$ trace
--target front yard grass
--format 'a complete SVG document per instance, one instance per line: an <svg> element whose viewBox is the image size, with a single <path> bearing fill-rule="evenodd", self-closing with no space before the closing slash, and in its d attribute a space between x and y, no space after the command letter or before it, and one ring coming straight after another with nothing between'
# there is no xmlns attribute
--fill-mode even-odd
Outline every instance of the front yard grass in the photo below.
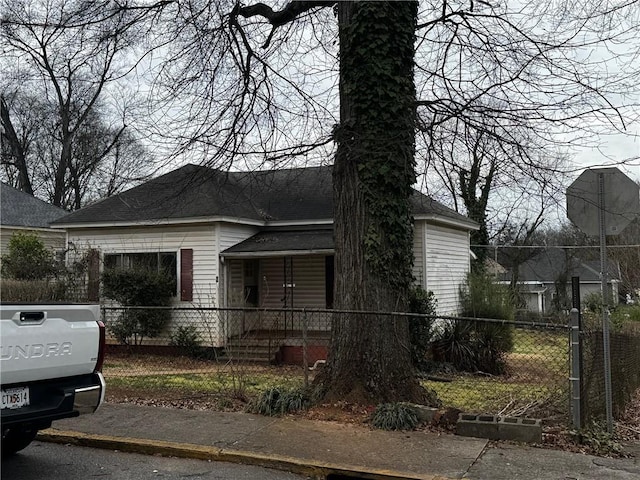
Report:
<svg viewBox="0 0 640 480"><path fill-rule="evenodd" d="M485 413L518 416L526 414L545 412L545 416L555 416L559 414L563 404L566 400L566 392L560 385L546 385L508 382L500 379L487 379L475 377L458 377L447 383L424 381L423 385L434 390L442 401L444 406L455 408L468 413Z"/></svg>
<svg viewBox="0 0 640 480"><path fill-rule="evenodd" d="M191 374L187 373L155 375L143 375L112 377L108 377L109 388L124 389L139 391L142 395L146 390L155 392L160 388L165 389L169 395L173 391L185 396L205 395L229 391L245 390L248 395L254 395L268 388L276 386L295 387L302 385L302 377L297 378L278 375L277 373L238 374L220 373L197 373Z"/></svg>
<svg viewBox="0 0 640 480"><path fill-rule="evenodd" d="M444 406L456 408L466 412L511 415L537 414L550 417L567 414L568 398L568 340L566 331L553 332L518 328L514 332L514 347L506 356L508 375L490 376L463 374L451 375L447 382L424 380L423 385L436 391ZM304 383L303 370L299 367L241 364L195 360L184 357L172 357L144 355L107 356L104 371L107 381L107 398L111 401L122 401L129 398L157 400L211 397L241 399L246 402L272 386L281 386L287 388L301 387Z"/></svg>

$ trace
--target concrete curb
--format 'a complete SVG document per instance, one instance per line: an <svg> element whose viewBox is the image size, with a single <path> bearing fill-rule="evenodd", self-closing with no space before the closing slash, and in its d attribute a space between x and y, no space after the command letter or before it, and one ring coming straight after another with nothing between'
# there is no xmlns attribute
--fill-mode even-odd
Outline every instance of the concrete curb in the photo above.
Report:
<svg viewBox="0 0 640 480"><path fill-rule="evenodd" d="M37 440L48 442L115 450L133 453L167 456L243 464L275 469L286 471L319 479L325 479L334 476L344 476L359 479L384 480L454 480L450 478L436 475L422 475L409 472L399 472L387 470L365 469L356 467L313 461L303 461L297 458L276 455L272 455L192 444L186 444L152 440L89 434L78 432L47 429L38 433Z"/></svg>

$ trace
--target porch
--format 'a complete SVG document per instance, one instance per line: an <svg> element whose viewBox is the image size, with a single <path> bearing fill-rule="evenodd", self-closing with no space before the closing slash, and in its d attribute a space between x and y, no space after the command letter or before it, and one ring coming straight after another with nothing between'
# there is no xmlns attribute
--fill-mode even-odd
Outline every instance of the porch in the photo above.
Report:
<svg viewBox="0 0 640 480"><path fill-rule="evenodd" d="M225 349L225 357L231 361L270 364L283 364L312 366L317 360L326 360L331 331L325 330L313 330L305 332L301 330L251 330L242 334L233 336L228 339Z"/></svg>

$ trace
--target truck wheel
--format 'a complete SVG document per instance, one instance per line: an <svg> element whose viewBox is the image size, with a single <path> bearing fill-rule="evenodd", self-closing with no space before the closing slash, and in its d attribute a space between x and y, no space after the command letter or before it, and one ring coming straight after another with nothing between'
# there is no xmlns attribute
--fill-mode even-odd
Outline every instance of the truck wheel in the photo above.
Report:
<svg viewBox="0 0 640 480"><path fill-rule="evenodd" d="M3 457L9 456L25 448L34 440L38 430L33 428L24 428L16 427L18 428L8 430L2 437L1 453Z"/></svg>

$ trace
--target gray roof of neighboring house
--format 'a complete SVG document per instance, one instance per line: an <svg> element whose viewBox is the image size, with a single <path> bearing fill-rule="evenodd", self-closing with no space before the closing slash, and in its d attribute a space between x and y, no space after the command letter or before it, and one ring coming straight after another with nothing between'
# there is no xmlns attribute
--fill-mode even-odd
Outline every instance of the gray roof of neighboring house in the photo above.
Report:
<svg viewBox="0 0 640 480"><path fill-rule="evenodd" d="M321 167L245 172L226 172L197 165L187 165L119 194L83 208L70 214L55 223L63 225L69 225L86 223L160 221L204 217L230 217L264 222L275 221L294 222L298 221L329 220L333 217L332 167ZM414 215L432 215L442 217L461 224L471 229L478 227L475 222L416 191L412 201Z"/></svg>
<svg viewBox="0 0 640 480"><path fill-rule="evenodd" d="M580 277L580 282L600 282L600 260L584 260L578 257L579 252L575 250L550 247L519 266L518 278L520 282L527 282L536 281L546 283L552 283L558 279L561 275L566 274L567 281L571 282L571 277L575 276ZM609 279L619 279L619 272L616 264L609 262L608 267ZM504 280L510 280L510 273L506 272L503 277Z"/></svg>
<svg viewBox="0 0 640 480"><path fill-rule="evenodd" d="M0 223L4 226L43 228L49 227L50 223L68 214L65 210L47 203L31 195L16 189L2 182L0 188Z"/></svg>

